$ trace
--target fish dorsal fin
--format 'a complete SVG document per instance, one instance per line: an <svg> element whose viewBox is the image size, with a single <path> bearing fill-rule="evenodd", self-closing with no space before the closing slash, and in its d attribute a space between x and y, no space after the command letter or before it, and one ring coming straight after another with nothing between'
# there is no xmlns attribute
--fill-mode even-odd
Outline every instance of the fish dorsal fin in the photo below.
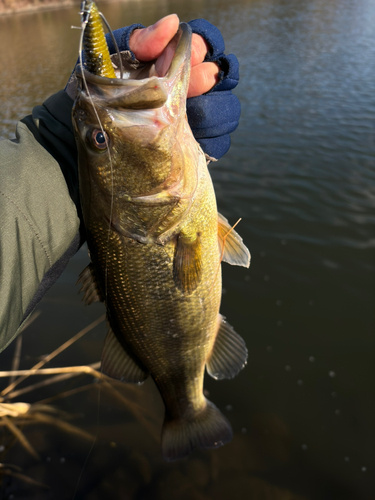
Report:
<svg viewBox="0 0 375 500"><path fill-rule="evenodd" d="M249 267L250 263L250 253L248 249L244 244L242 239L239 235L229 224L226 218L219 213L218 214L218 231L220 255L223 255L222 260L232 265L236 265L245 267Z"/></svg>
<svg viewBox="0 0 375 500"><path fill-rule="evenodd" d="M226 322L224 317L219 314L218 317L218 331L211 355L206 364L207 371L211 377L217 379L232 378L237 375L240 370L244 367L247 361L247 349L244 340L234 331L233 327Z"/></svg>
<svg viewBox="0 0 375 500"><path fill-rule="evenodd" d="M184 293L191 294L197 287L201 279L202 271L202 251L201 246L200 233L189 234L182 231L181 232L178 237L176 245L173 266L173 275L176 286Z"/></svg>
<svg viewBox="0 0 375 500"><path fill-rule="evenodd" d="M101 301L103 302L96 277L93 264L91 262L80 274L78 279L77 284L80 283L82 285L80 291L84 293L83 300L85 305L89 305L95 302Z"/></svg>
<svg viewBox="0 0 375 500"><path fill-rule="evenodd" d="M105 339L102 355L101 366L102 373L108 376L125 382L142 384L145 381L148 375L138 364L137 361L126 352L114 333L110 326Z"/></svg>

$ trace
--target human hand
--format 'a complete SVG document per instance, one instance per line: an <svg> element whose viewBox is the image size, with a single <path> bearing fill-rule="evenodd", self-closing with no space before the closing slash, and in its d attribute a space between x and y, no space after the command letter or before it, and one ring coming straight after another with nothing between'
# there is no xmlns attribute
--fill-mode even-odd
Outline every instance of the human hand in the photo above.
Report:
<svg viewBox="0 0 375 500"><path fill-rule="evenodd" d="M218 159L229 150L231 141L230 135L238 126L241 108L239 100L231 91L238 84L239 76L239 68L237 58L231 54L227 56L223 53L225 49L224 41L219 30L205 19L198 19L189 22L193 32L192 39L191 72L187 103L187 117L194 136L208 156ZM134 58L146 62L159 56L177 31L179 22L178 16L173 14L163 18L153 25L146 28L140 24L136 24L116 30L113 33L120 51L129 50ZM65 90L71 98L75 99L76 87L74 73ZM111 55L116 52L111 37L107 33L106 38Z"/></svg>
<svg viewBox="0 0 375 500"><path fill-rule="evenodd" d="M180 22L177 14L171 14L161 19L155 24L143 29L135 29L130 36L129 43L129 47L137 59L144 62L150 61L159 58L165 48L177 31ZM217 64L213 62L203 62L209 50L208 44L201 35L193 33L192 37L191 56L191 71L187 98L194 97L210 91L219 80L219 68ZM156 63L156 71L160 70L161 75L164 69L158 66L158 60Z"/></svg>
<svg viewBox="0 0 375 500"><path fill-rule="evenodd" d="M238 84L239 76L239 67L237 58L231 54L227 56L224 54L225 48L224 41L219 30L205 19L197 19L188 23L193 30L192 41L191 72L187 104L187 117L193 133L203 150L208 156L218 159L229 150L231 141L230 135L238 126L241 109L239 100L231 91ZM120 45L128 47L138 59L146 61L151 60L159 56L177 30L179 21L177 15L173 14L162 19L150 27L143 29L143 25L134 25L128 28L128 33L117 40Z"/></svg>

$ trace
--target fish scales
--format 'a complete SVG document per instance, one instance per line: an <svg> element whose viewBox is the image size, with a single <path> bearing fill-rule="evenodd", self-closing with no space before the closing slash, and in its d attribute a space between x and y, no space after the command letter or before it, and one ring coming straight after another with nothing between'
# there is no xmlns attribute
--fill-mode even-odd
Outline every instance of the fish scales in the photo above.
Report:
<svg viewBox="0 0 375 500"><path fill-rule="evenodd" d="M110 313L112 328L127 332L126 341L136 356L141 359L153 377L170 412L183 414L192 399L195 407L202 407L205 403L202 393L203 371L206 359L211 349L218 310L219 283L215 288L206 301L201 302L199 290L186 301L181 292L177 295L172 291L175 287L170 269L173 259L173 248L158 247L156 252L151 245L126 244L121 236L113 235L110 242L110 255L107 268L107 307ZM208 279L219 281L220 276L216 276L217 267L207 271ZM104 262L107 249L105 245L97 251ZM178 408L167 403L170 401L178 401ZM176 386L173 380L186 381ZM188 397L189 390L198 397Z"/></svg>
<svg viewBox="0 0 375 500"><path fill-rule="evenodd" d="M172 460L183 457L196 448L214 448L230 440L233 435L229 422L203 394L204 369L214 378L232 378L246 363L247 352L244 342L223 319L219 312L221 297L221 258L233 264L249 265L249 254L240 237L217 212L215 195L204 154L195 140L186 119L186 97L190 66L191 30L182 23L178 32L161 57L175 52L166 75L157 76L152 62L142 70L142 78L137 80L130 67L128 79L116 79L95 75L81 67L77 67L78 89L73 111L73 121L79 155L79 177L82 207L91 262L80 278L87 303L101 299L106 305L110 327L103 348L102 371L110 376L126 381L140 383L149 375L154 379L165 405L165 417L162 434L162 451L165 459ZM126 56L121 56L126 67Z"/></svg>
<svg viewBox="0 0 375 500"><path fill-rule="evenodd" d="M143 245L112 232L108 244L105 238L93 238L93 242L90 246L103 268L99 274L106 277L106 283L102 283L101 289L106 288L106 301L111 317L121 329L127 329L127 340L138 357L149 351L154 355L157 349L164 353L163 347L151 344L155 335L160 344L160 332L165 332L171 354L170 358L176 366L182 369L180 361L176 359L180 350L185 357L198 340L200 346L205 341L206 337L213 338L220 301L221 287L221 278L217 236L216 219L210 227L208 223L200 225L200 229L205 236L202 240L202 252L212 254L209 264L204 267L201 283L189 297L175 287L172 270L176 243L172 241L165 245ZM210 181L207 187L212 191L211 198L206 195L204 204L198 208L208 215L216 213L216 206ZM149 362L156 365L154 369L150 368L150 372L155 379L159 362L155 357ZM108 227L103 225L95 230L99 236L108 233ZM202 352L203 365L212 347L207 343L206 352ZM202 183L204 188L205 181L210 179L202 176ZM177 345L174 339L173 335L180 337ZM205 222L213 219L206 216ZM194 205L191 215L194 219ZM205 160L201 166L205 168ZM213 285L207 287L208 282Z"/></svg>

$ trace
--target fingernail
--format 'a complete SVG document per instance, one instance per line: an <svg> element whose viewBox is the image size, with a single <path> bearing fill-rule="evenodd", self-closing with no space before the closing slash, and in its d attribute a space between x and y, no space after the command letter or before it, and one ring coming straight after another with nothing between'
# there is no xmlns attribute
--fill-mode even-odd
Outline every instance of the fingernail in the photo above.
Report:
<svg viewBox="0 0 375 500"><path fill-rule="evenodd" d="M162 18L154 24L150 26L149 25L150 30L154 30L155 29L167 19L176 17L179 24L179 19L177 14L170 14Z"/></svg>

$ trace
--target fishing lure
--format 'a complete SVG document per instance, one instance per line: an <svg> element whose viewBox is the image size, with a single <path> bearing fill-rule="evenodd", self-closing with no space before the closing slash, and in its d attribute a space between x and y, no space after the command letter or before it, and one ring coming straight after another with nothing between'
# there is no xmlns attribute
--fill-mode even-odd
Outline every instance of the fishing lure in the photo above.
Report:
<svg viewBox="0 0 375 500"><path fill-rule="evenodd" d="M98 9L94 1L88 0L83 0L80 13L81 17L82 33L80 53L84 55L85 68L91 73L100 76L110 78L117 78L112 64L104 32L102 21L103 21L109 32L119 57L121 79L123 73L121 64L121 60L118 47L110 26L103 15Z"/></svg>

